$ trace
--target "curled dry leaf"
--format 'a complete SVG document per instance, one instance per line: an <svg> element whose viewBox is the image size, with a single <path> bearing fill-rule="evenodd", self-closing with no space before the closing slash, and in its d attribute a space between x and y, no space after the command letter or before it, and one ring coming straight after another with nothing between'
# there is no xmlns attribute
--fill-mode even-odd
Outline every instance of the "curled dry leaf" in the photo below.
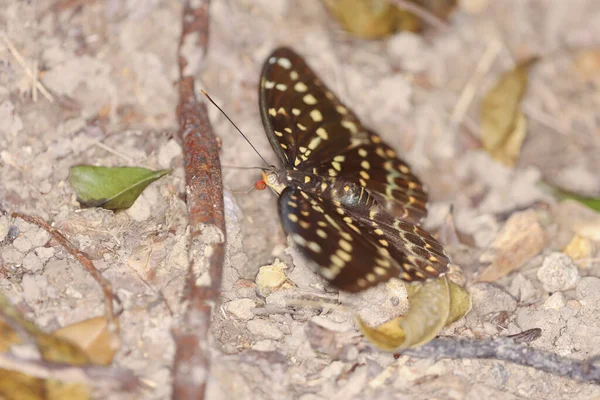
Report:
<svg viewBox="0 0 600 400"><path fill-rule="evenodd" d="M24 343L21 333L25 333L33 342L44 360L79 365L89 364L89 360L85 353L76 345L59 337L43 332L33 323L23 318L13 306L0 294L0 352L6 352L10 350L10 346ZM53 380L44 380L28 376L19 372L0 369L0 398L8 400L84 400L90 398L90 390L85 385L77 384L67 384ZM15 332L15 328L17 328L20 332Z"/></svg>
<svg viewBox="0 0 600 400"><path fill-rule="evenodd" d="M506 275L522 266L540 252L544 247L546 243L545 233L539 221L537 213L533 210L529 210L513 214L507 221L500 232L498 236L487 251L482 256L482 262L491 261L490 265L484 269L479 277L479 281L483 281L492 282Z"/></svg>
<svg viewBox="0 0 600 400"><path fill-rule="evenodd" d="M152 171L144 168L130 167L116 167L76 166L71 168L70 182L77 194L77 199L82 207L100 207L112 210L120 210L130 208L137 198L148 185L171 171L170 169L158 171Z"/></svg>
<svg viewBox="0 0 600 400"><path fill-rule="evenodd" d="M508 166L514 166L519 156L522 145L526 135L527 127L527 120L520 109L522 99L526 91L528 82L528 75L530 68L538 59L534 58L521 63L514 69L503 74L495 85L485 96L482 101L480 115L481 137L484 148L495 159Z"/></svg>
<svg viewBox="0 0 600 400"><path fill-rule="evenodd" d="M442 328L462 318L471 308L470 295L462 288L445 277L419 285L411 285L407 286L410 306L409 312L405 315L373 328L366 325L361 319L357 318L360 329L368 340L380 349L388 351L396 351L425 344L437 336Z"/></svg>

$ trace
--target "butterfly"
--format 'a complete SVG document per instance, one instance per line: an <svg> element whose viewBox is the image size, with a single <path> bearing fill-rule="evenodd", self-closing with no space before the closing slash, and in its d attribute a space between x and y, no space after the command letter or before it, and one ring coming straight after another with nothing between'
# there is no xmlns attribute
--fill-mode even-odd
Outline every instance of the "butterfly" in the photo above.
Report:
<svg viewBox="0 0 600 400"><path fill-rule="evenodd" d="M395 277L408 282L421 281L437 278L447 272L449 260L442 247L435 238L418 226L426 214L427 193L422 184L409 167L380 136L363 125L353 111L344 105L327 87L299 55L289 48L283 47L274 50L264 63L260 80L259 103L262 120L269 141L281 165L263 170L263 179L255 184L258 189L269 187L279 195L278 207L283 229L303 255L332 286L344 291L359 292Z"/></svg>

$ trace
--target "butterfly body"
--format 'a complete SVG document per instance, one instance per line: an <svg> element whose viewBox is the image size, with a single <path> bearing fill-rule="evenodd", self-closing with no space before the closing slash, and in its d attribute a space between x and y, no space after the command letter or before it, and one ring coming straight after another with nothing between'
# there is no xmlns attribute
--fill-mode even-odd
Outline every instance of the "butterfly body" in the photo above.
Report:
<svg viewBox="0 0 600 400"><path fill-rule="evenodd" d="M427 195L422 184L410 169L378 135L362 125L360 121L321 81L299 55L287 48L278 48L266 61L262 72L260 88L260 109L268 138L282 165L263 172L263 181L279 195L279 211L284 229L306 258L316 265L317 271L335 287L350 292L360 291L395 277L408 281L421 281L438 277L447 271L448 259L439 243L417 225L426 214Z"/></svg>

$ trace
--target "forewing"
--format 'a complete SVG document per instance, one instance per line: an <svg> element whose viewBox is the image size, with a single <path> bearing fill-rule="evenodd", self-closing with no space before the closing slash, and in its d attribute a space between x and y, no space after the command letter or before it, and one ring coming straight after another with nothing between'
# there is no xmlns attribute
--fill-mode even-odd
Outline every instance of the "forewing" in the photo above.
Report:
<svg viewBox="0 0 600 400"><path fill-rule="evenodd" d="M290 169L309 169L325 161L330 160L349 147L369 142L365 132L358 129L360 125L358 118L347 108L336 97L320 80L300 56L289 48L279 48L268 57L263 67L259 91L261 117L271 144L283 165Z"/></svg>
<svg viewBox="0 0 600 400"><path fill-rule="evenodd" d="M424 187L405 162L398 158L395 153L378 135L364 127L354 113L341 102L319 79L301 57L289 48L279 48L273 52L264 64L260 86L260 106L262 119L271 145L286 169L299 169L325 176L346 178L366 188L389 213L412 223L419 223L426 214L427 195Z"/></svg>

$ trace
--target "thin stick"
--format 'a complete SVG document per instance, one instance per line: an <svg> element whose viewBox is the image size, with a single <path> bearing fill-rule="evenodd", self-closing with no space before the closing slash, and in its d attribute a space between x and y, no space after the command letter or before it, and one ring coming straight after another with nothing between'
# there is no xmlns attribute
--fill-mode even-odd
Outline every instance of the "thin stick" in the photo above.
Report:
<svg viewBox="0 0 600 400"><path fill-rule="evenodd" d="M459 99L454 108L450 118L450 122L451 126L456 127L461 123L469 108L476 94L482 79L487 73L491 67L495 59L502 48L502 43L494 40L488 46L478 63L474 72L464 88Z"/></svg>
<svg viewBox="0 0 600 400"><path fill-rule="evenodd" d="M49 102L54 103L54 98L50 93L43 85L40 81L36 79L33 72L27 66L26 60L22 57L8 37L3 33L2 39L9 51L13 56L21 67L26 73L31 80L36 82L35 85L36 87Z"/></svg>
<svg viewBox="0 0 600 400"><path fill-rule="evenodd" d="M449 29L449 25L444 21L425 8L417 4L404 0L392 0L392 3L396 5L399 8L403 9L412 13L424 21L438 30L444 31Z"/></svg>
<svg viewBox="0 0 600 400"><path fill-rule="evenodd" d="M106 315L109 322L109 330L114 333L118 332L118 328L115 319L113 304L113 300L116 299L112 291L112 284L105 278L101 274L95 267L91 260L82 252L78 249L60 232L48 224L45 220L38 216L32 216L18 212L13 212L11 217L23 219L25 221L38 226L45 230L72 255L76 258L91 275L101 287L104 294Z"/></svg>
<svg viewBox="0 0 600 400"><path fill-rule="evenodd" d="M581 381L587 382L600 383L600 368L592 363L561 357L556 354L516 343L514 339L505 337L492 339L475 339L440 337L418 348L405 350L400 354L418 358L479 359L491 359L507 361L520 365L527 366L559 376L564 376Z"/></svg>
<svg viewBox="0 0 600 400"><path fill-rule="evenodd" d="M173 399L204 399L207 380L210 375L210 347L209 336L212 311L220 296L226 239L223 192L218 143L209 121L206 103L199 103L195 96L194 80L203 64L207 51L209 28L209 0L187 0L183 2L182 31L178 50L179 72L179 103L177 110L180 128L178 134L183 143L187 194L187 202L192 240L189 251L189 264L185 288L180 303L187 307L182 318L172 330L176 349L173 367ZM209 283L197 284L202 274L207 274Z"/></svg>
<svg viewBox="0 0 600 400"><path fill-rule="evenodd" d="M36 377L42 379L51 379L71 383L78 383L104 390L110 389L129 392L134 391L143 386L143 381L136 377L130 370L94 365L74 365L43 360L22 359L7 353L0 353L0 368L7 370L16 371L32 377Z"/></svg>

